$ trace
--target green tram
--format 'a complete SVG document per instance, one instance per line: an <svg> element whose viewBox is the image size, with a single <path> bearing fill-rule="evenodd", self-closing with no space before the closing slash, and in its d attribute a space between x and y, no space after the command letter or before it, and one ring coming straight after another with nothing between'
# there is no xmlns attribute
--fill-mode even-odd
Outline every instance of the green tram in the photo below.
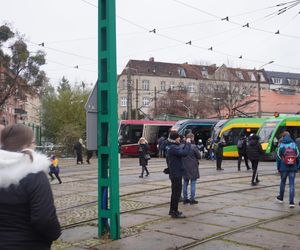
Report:
<svg viewBox="0 0 300 250"><path fill-rule="evenodd" d="M264 122L257 134L260 138L260 142L265 153L266 159L276 159L276 151L278 144L280 138L283 131L288 131L290 134L292 139L294 140L298 137L300 137L300 116L281 116L274 118L270 118Z"/></svg>
<svg viewBox="0 0 300 250"><path fill-rule="evenodd" d="M268 118L234 118L226 120L220 120L214 127L212 134L212 138L215 142L219 138L224 138L226 145L223 152L223 157L238 157L237 142L241 135L244 135L248 136L252 133L256 133L262 125Z"/></svg>

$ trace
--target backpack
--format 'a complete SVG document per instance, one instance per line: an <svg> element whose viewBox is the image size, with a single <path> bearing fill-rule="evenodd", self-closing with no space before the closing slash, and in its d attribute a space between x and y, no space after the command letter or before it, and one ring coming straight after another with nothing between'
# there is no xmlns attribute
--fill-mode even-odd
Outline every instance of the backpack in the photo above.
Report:
<svg viewBox="0 0 300 250"><path fill-rule="evenodd" d="M239 139L237 144L237 148L240 149L242 149L243 145L243 140L241 139Z"/></svg>
<svg viewBox="0 0 300 250"><path fill-rule="evenodd" d="M282 158L286 166L294 166L296 163L297 156L295 150L290 146L286 146L284 150Z"/></svg>

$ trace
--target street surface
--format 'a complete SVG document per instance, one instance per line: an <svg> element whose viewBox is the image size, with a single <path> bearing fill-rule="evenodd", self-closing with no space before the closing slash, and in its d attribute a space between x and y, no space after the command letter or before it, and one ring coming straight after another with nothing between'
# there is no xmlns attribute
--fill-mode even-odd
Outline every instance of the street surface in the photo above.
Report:
<svg viewBox="0 0 300 250"><path fill-rule="evenodd" d="M54 244L52 249L165 249L300 249L300 209L298 205L300 194L299 177L296 178L296 188L295 209L289 209L287 185L284 203L280 204L275 201L279 188L280 179L276 172L275 162L260 162L259 167L260 183L255 188L250 185L252 171L246 171L246 167L242 164L240 173L237 170L237 160L224 160L222 166L225 171L215 171L215 161L200 160L200 178L197 183L196 197L200 204L191 205L180 203L180 210L188 217L184 219L173 219L168 216L170 196L170 182L167 175L163 174L162 170L166 167L165 159L152 158L149 162L150 176L138 179L141 170L137 158L124 158L120 160L120 177L121 239L117 241L111 241L107 235L98 240L97 230L97 159L93 158L91 164L77 165L75 159L60 159L62 184L60 186L56 179L51 183L53 189L57 211L63 230L62 236Z"/></svg>

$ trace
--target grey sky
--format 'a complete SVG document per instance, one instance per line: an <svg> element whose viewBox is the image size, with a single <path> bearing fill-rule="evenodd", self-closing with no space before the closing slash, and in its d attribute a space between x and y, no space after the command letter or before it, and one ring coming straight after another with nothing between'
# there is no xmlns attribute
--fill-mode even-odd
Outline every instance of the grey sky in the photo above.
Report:
<svg viewBox="0 0 300 250"><path fill-rule="evenodd" d="M269 15L288 5L284 5L280 7L271 7L286 1L264 0L229 0L225 1L215 0L206 1L202 0L116 0L117 14L117 69L119 74L129 59L147 60L152 56L157 61L182 63L225 64L236 67L258 68L269 61L275 62L264 67L268 70L291 72L300 72L300 50L299 46L300 38L300 4L281 15ZM12 24L14 28L25 34L30 46L30 52L42 48L35 44L45 42L48 64L43 67L54 85L64 75L72 82L81 82L94 83L97 77L97 10L98 0L28 0L24 1L16 0L5 1L1 0L1 24L8 22ZM228 16L230 22L219 19ZM250 28L241 26L249 23ZM156 33L148 32L156 28ZM279 29L279 35L273 34ZM192 45L184 44L191 41ZM243 59L237 59L241 54ZM213 51L208 50L212 46ZM78 65L78 69L73 68Z"/></svg>

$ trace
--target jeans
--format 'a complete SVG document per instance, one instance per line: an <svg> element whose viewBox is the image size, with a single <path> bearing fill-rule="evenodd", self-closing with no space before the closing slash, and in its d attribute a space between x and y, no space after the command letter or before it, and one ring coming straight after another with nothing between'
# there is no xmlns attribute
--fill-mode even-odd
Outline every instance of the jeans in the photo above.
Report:
<svg viewBox="0 0 300 250"><path fill-rule="evenodd" d="M178 211L178 205L181 193L182 187L182 177L176 177L174 178L170 178L171 182L171 188L172 192L171 195L170 212L174 212Z"/></svg>
<svg viewBox="0 0 300 250"><path fill-rule="evenodd" d="M187 200L188 198L188 192L187 188L188 190L189 179L188 179L184 177L183 180L183 196L184 200ZM196 179L191 179L190 182L191 180L190 191L190 200L194 200L195 199L196 183Z"/></svg>
<svg viewBox="0 0 300 250"><path fill-rule="evenodd" d="M295 189L295 185L294 184L295 180L296 172L292 172L288 171L286 172L280 172L281 178L280 187L280 191L279 195L282 200L283 200L284 197L285 187L287 177L289 177L289 202L290 204L294 204Z"/></svg>

